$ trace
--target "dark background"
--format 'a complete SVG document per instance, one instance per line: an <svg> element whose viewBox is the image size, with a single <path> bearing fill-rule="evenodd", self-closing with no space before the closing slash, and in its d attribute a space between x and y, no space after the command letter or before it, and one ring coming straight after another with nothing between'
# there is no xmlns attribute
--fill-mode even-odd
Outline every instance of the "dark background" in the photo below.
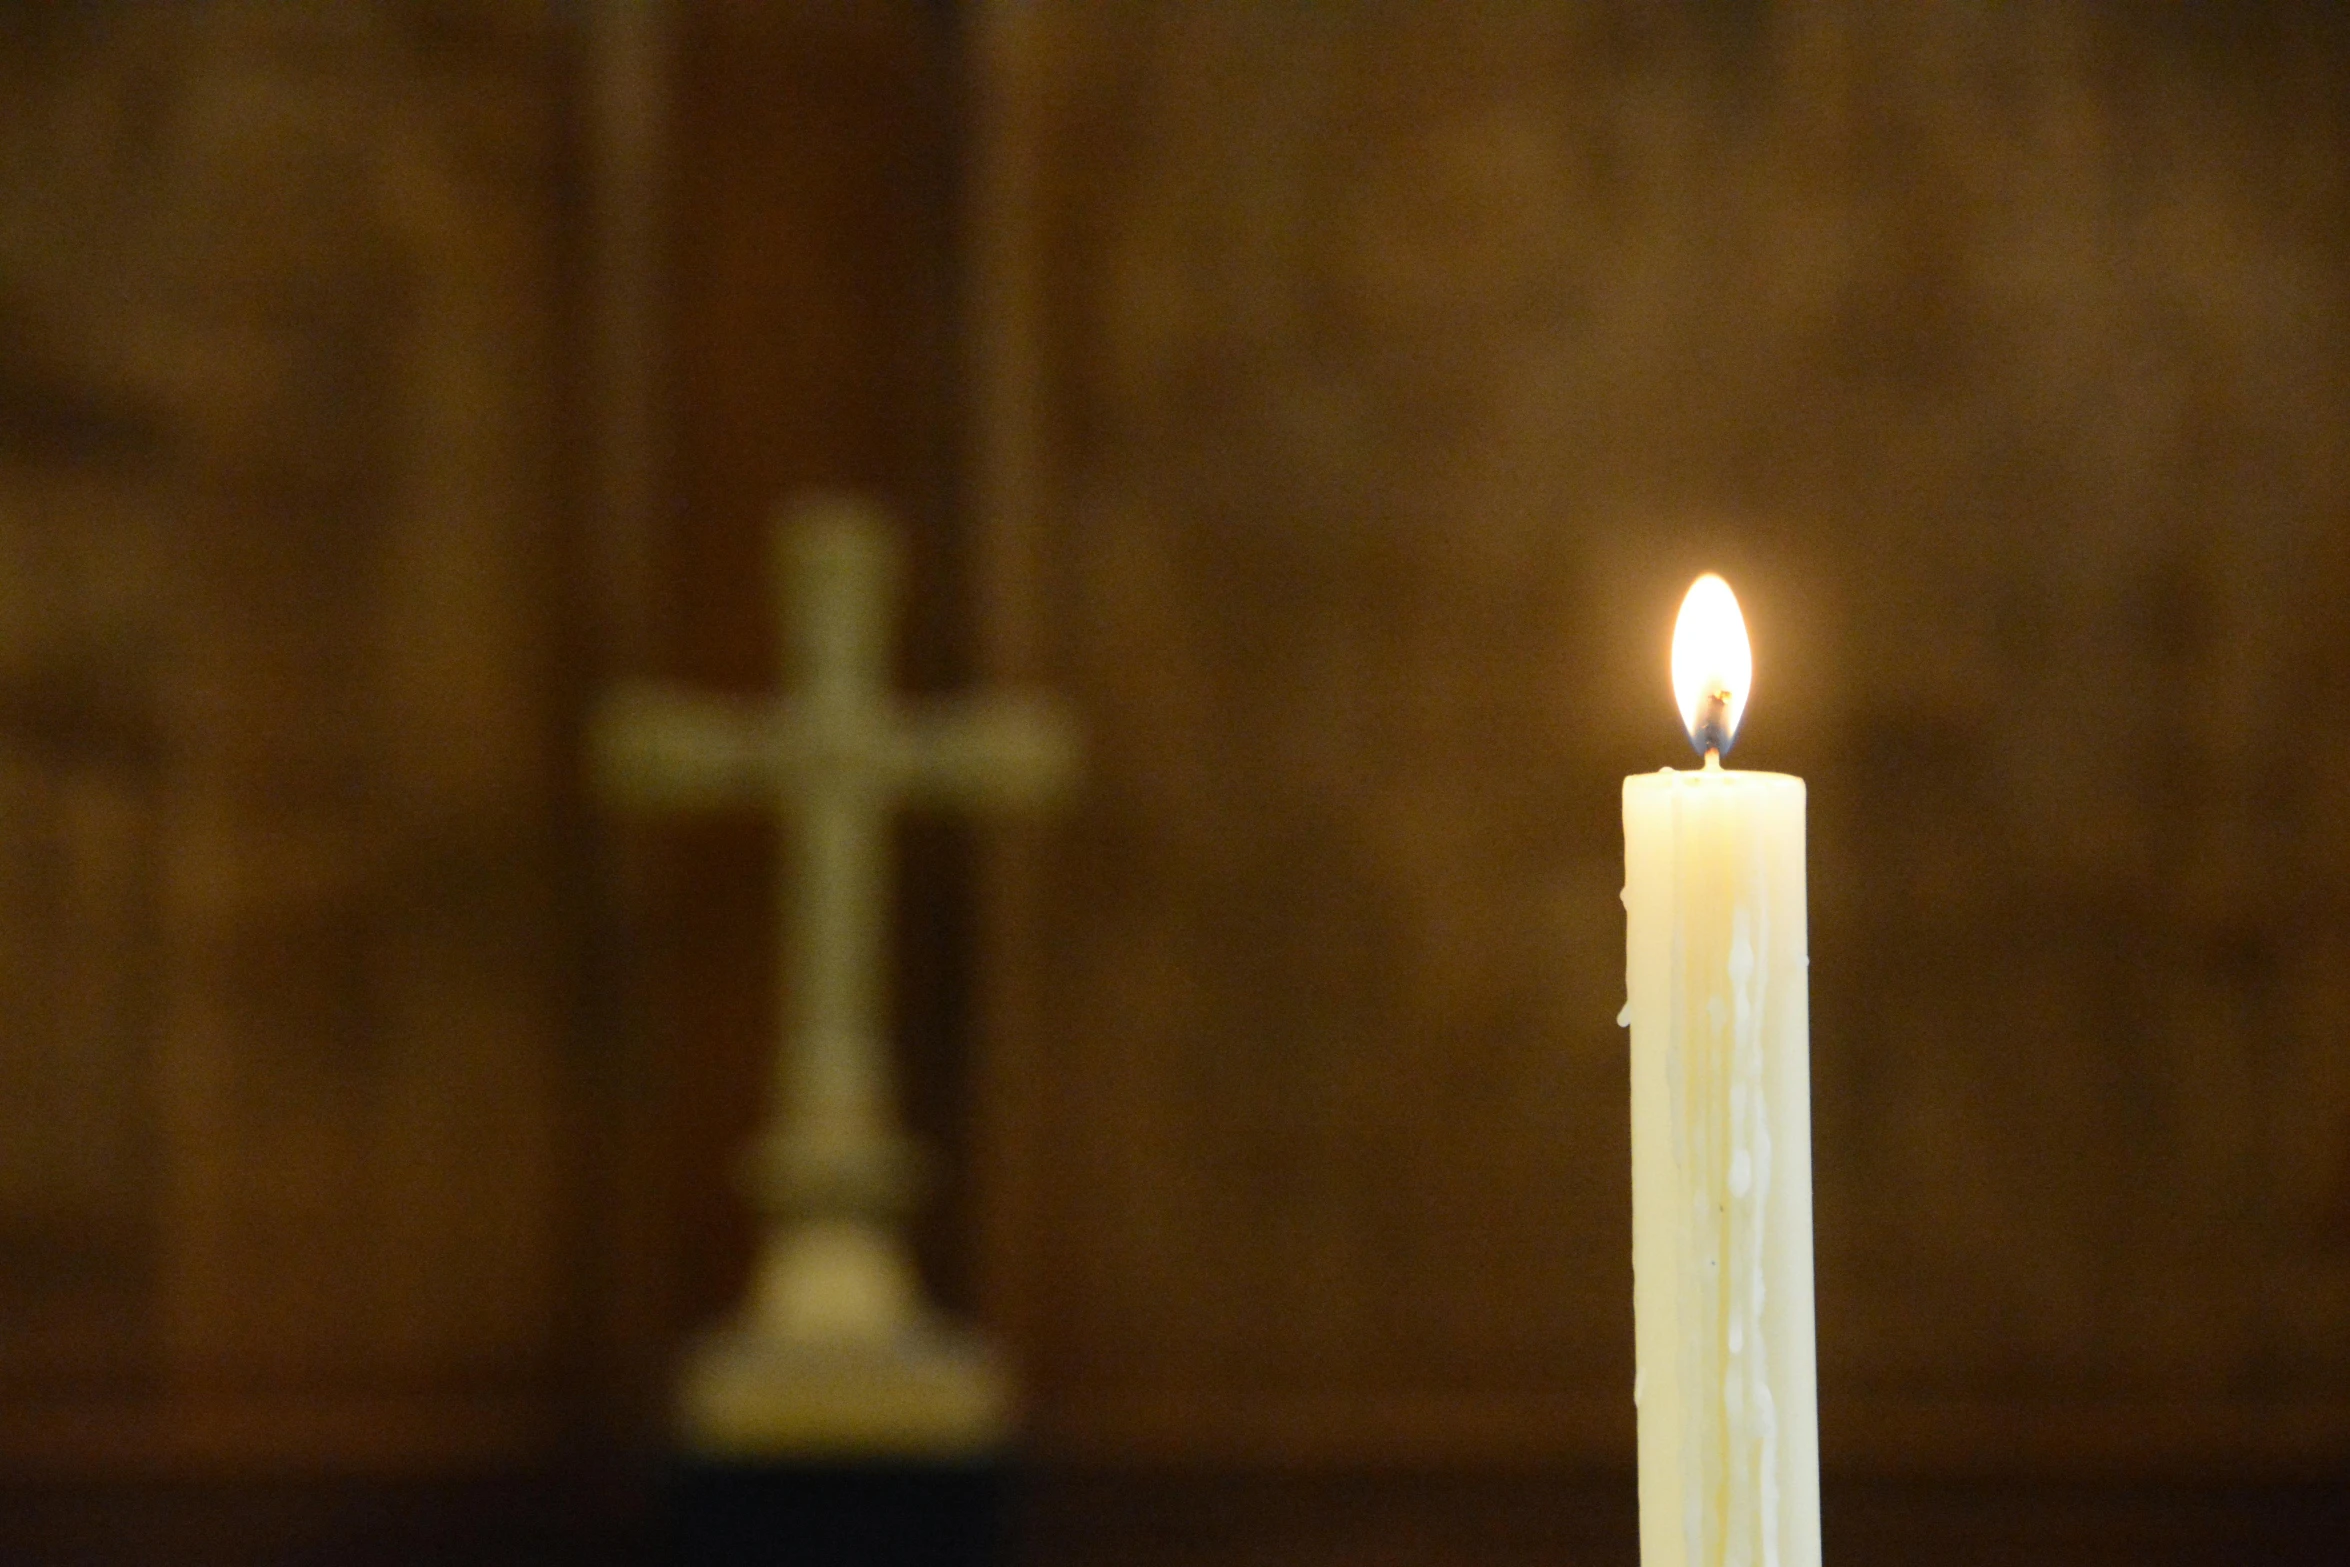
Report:
<svg viewBox="0 0 2350 1567"><path fill-rule="evenodd" d="M1737 760L1810 780L1821 1393L1832 1561L2331 1562L2350 1533L2350 893L2350 27L2310 6L913 5L449 4L10 6L0 24L0 1555L16 1561L627 1561L643 1535L669 1357L737 1294L751 1237L731 1184L773 1031L773 836L766 822L614 823L581 790L581 715L611 678L648 672L751 693L776 684L764 524L796 487L854 484L892 507L910 542L904 685L1032 677L1068 696L1091 736L1085 795L1050 826L905 825L897 1015L909 1116L940 1157L922 1248L936 1291L1014 1349L1030 1405L1021 1557L1051 1563L1630 1563L1634 1546L1618 779L1682 759L1663 665L1672 612L1691 575L1722 569L1745 601L1760 674Z"/></svg>

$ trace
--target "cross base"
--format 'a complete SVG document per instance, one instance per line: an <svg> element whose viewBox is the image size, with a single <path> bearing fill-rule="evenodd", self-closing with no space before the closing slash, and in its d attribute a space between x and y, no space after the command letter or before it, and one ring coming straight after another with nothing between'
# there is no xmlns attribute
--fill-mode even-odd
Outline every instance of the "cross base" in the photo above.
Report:
<svg viewBox="0 0 2350 1567"><path fill-rule="evenodd" d="M1004 1369L977 1339L939 1325L924 1325L878 1341L790 1342L735 1328L706 1337L689 1358L679 1395L683 1440L696 1455L725 1460L881 1458L953 1461L998 1453L1010 1439L1010 1381Z"/></svg>
<svg viewBox="0 0 2350 1567"><path fill-rule="evenodd" d="M688 1448L720 1457L895 1455L931 1459L997 1451L1010 1440L1012 1395L1009 1376L982 1341L947 1324L922 1306L914 1270L897 1230L878 1214L804 1214L771 1230L754 1278L747 1309L736 1323L704 1338L689 1356L679 1393L682 1434Z"/></svg>

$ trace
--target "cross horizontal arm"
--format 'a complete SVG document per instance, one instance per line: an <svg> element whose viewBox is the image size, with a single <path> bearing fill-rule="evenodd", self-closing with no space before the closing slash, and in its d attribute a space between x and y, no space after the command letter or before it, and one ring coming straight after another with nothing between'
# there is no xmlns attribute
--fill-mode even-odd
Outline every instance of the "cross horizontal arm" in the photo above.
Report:
<svg viewBox="0 0 2350 1567"><path fill-rule="evenodd" d="M734 700L654 685L622 686L606 699L595 716L591 749L598 792L615 801L641 806L703 809L773 799L776 785L776 724L772 708L754 699Z"/></svg>
<svg viewBox="0 0 2350 1567"><path fill-rule="evenodd" d="M1067 790L1078 775L1081 749L1076 726L1056 704L1041 698L1002 694L932 704L896 721L835 715L794 703L770 704L641 684L622 687L605 700L595 718L592 749L598 792L608 799L640 807L706 809L774 801L798 787L824 779L854 782L884 794L926 803L1015 806L1042 802Z"/></svg>
<svg viewBox="0 0 2350 1567"><path fill-rule="evenodd" d="M907 798L918 801L1005 807L1039 803L1069 790L1080 773L1082 750L1077 727L1059 705L1041 697L991 694L920 708L902 727L897 771Z"/></svg>

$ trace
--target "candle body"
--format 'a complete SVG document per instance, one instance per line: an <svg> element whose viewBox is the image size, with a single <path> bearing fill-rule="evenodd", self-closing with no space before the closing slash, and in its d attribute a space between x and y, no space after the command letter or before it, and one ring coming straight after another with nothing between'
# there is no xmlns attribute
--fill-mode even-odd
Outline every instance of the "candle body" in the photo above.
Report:
<svg viewBox="0 0 2350 1567"><path fill-rule="evenodd" d="M1815 1567L1820 1562L1810 1149L1804 783L1790 776L1713 769L1632 776L1624 785L1631 1074L1639 1480L1642 1567Z"/></svg>

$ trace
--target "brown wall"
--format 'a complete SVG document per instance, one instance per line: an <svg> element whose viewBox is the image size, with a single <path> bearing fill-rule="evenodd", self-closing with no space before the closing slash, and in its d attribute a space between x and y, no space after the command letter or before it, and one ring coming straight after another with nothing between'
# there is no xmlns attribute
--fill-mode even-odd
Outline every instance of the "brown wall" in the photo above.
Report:
<svg viewBox="0 0 2350 1567"><path fill-rule="evenodd" d="M596 30L525 5L54 8L0 21L0 1493L0 1557L586 1560L643 1499L591 1481L652 1439L672 1345L734 1298L750 1237L730 1187L772 1029L772 836L761 821L604 824L575 793L577 715L615 669L758 692L777 679L762 534L774 502L804 484L871 487L913 544L903 681L941 689L982 670L1042 676L1082 705L1093 750L1087 796L1058 826L997 833L917 820L904 833L897 1007L913 1116L945 1172L924 1249L940 1291L1007 1335L1026 1366L1037 1466L1021 1529L1035 1563L1629 1562L1632 1489L1616 781L1680 757L1661 664L1678 591L1712 565L1745 596L1762 674L1738 760L1811 780L1821 1331L1831 1553L1843 1560L2319 1561L2350 1525L2350 1053L2344 1035L2350 823L2333 789L2350 515L2350 36L2301 8L1582 7L705 5L635 34L643 104L599 98ZM610 163L641 158L660 205L641 248L614 243Z"/></svg>
<svg viewBox="0 0 2350 1567"><path fill-rule="evenodd" d="M981 514L998 657L1070 692L1093 728L1092 788L1067 830L1016 866L999 933L1017 948L984 1053L988 1305L1026 1351L1041 1443L1080 1466L1433 1476L1425 1517L1470 1515L1484 1475L1624 1469L1632 1440L1618 780L1684 758L1663 670L1672 610L1698 569L1723 569L1745 597L1761 670L1738 761L1810 779L1821 1384L1832 1550L1908 1516L1865 1476L2189 1482L2350 1478L2350 1058L2340 982L2350 845L2324 712L2345 654L2350 422L2350 34L2300 8L1946 7L1087 7L1000 7L979 51L988 160L974 239L995 322ZM1102 1483L1082 1559L1252 1560L1249 1534L1155 1534ZM1360 1559L1360 1517L1283 1499L1257 1493L1285 1560ZM1382 1561L1573 1556L1563 1500L1505 1546L1392 1545ZM2123 1550L2129 1507L2069 1526L2014 1502L2078 1551Z"/></svg>
<svg viewBox="0 0 2350 1567"><path fill-rule="evenodd" d="M906 678L918 687L954 676L969 632L952 533L954 17L923 6L556 9L476 4L20 8L0 35L0 1002L0 1556L16 1559L589 1559L625 1546L654 1446L676 1342L733 1302L749 1238L732 1180L773 1034L770 834L756 818L677 826L609 822L578 796L579 715L604 678L636 671L759 690L775 683L763 527L776 500L809 482L874 488L915 530ZM959 1148L968 846L947 823L909 824L900 956L912 1116L942 1157L926 1248L946 1294L968 1297Z"/></svg>
<svg viewBox="0 0 2350 1567"><path fill-rule="evenodd" d="M954 507L957 377L953 254L958 84L955 28L941 7L883 3L842 7L692 6L680 16L672 46L669 398L662 412L674 441L673 505L652 525L656 671L715 689L769 692L783 679L768 530L793 495L849 487L886 505L905 536L901 676L909 689L933 689L961 675L968 662L969 614ZM637 826L659 864L645 996L660 1055L673 1062L680 1324L704 1325L738 1297L751 1239L734 1172L764 1108L757 1093L776 1040L773 820L749 810L729 820ZM958 1115L967 955L966 845L952 822L911 821L900 838L902 895L895 958L905 979L899 1028L917 1129L940 1155L930 1259L951 1294L960 1288Z"/></svg>
<svg viewBox="0 0 2350 1567"><path fill-rule="evenodd" d="M573 253L567 36L527 7L12 7L0 28L0 1125L0 1554L232 1560L322 1534L350 1546L393 1491L416 1519L459 1507L442 1479L542 1469L573 1444L595 1398L582 1260L592 1249L594 1051L578 1012L583 883L570 727L578 699L570 483L564 461Z"/></svg>
<svg viewBox="0 0 2350 1567"><path fill-rule="evenodd" d="M133 8L18 12L7 25L0 203L0 378L0 702L8 866L0 887L9 1018L0 1183L0 1362L11 1388L0 1436L13 1463L264 1461L291 1453L406 1462L523 1451L555 1420L572 1231L571 1052L558 837L566 811L559 417L561 84L551 37L522 21Z"/></svg>

